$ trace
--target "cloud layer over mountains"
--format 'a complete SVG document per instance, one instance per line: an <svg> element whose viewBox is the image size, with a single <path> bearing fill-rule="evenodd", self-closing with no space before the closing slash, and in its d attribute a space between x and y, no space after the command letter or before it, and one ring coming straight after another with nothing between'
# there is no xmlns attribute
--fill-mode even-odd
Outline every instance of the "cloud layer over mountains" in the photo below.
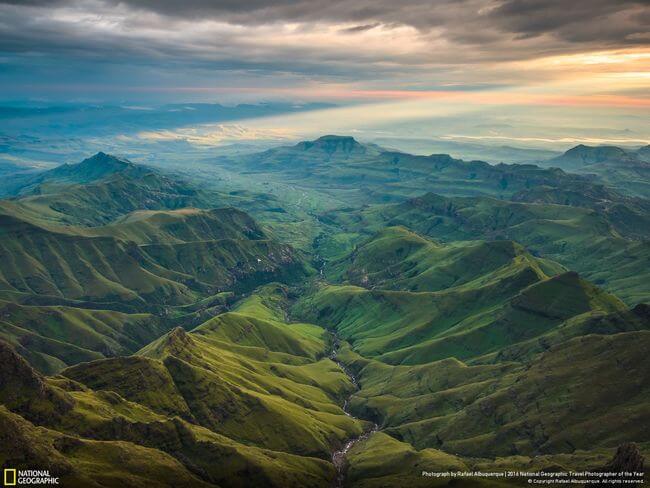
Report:
<svg viewBox="0 0 650 488"><path fill-rule="evenodd" d="M0 45L4 70L14 83L25 83L48 71L49 82L70 84L71 73L76 71L78 87L100 83L91 73L131 76L131 84L146 86L155 77L163 85L203 86L210 79L229 86L246 86L246 79L273 74L274 80L263 83L269 87L297 85L315 87L323 83L351 83L365 80L368 88L434 89L446 86L487 86L522 82L528 69L509 64L554 56L598 51L641 50L649 43L650 12L647 1L578 0L573 2L529 0L403 1L279 0L226 1L188 0L183 2L143 0L0 1ZM191 71L183 76L176 70L170 79L166 76L180 66ZM73 69L82 65L93 69Z"/></svg>

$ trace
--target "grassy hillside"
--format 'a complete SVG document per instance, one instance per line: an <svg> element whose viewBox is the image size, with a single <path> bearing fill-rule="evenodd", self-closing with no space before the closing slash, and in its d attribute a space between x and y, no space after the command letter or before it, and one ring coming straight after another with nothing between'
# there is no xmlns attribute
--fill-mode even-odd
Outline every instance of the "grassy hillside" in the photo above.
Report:
<svg viewBox="0 0 650 488"><path fill-rule="evenodd" d="M235 210L224 210L208 212L182 212L163 215L155 225L155 216L134 231L130 228L130 217L125 217L125 222L89 232L72 228L44 228L7 214L1 215L0 255L6 264L0 271L0 289L23 293L99 302L125 302L185 304L197 298L197 293L233 286L238 283L243 287L254 287L264 278L277 278L290 268L289 274L299 275L304 272L301 263L290 248L262 238L262 232L249 217ZM226 234L237 238L139 246L136 242L107 236L111 234L149 241L176 234L175 240L216 237Z"/></svg>
<svg viewBox="0 0 650 488"><path fill-rule="evenodd" d="M109 236L142 244L152 244L157 243L174 244L225 239L260 239L265 237L264 233L257 223L246 213L233 208L206 209L185 208L176 210L138 210L124 215L107 225L88 228L80 228L76 231L91 236Z"/></svg>
<svg viewBox="0 0 650 488"><path fill-rule="evenodd" d="M176 209L191 206L206 206L206 197L185 182L168 176L152 168L136 164L102 153L98 154L77 164L63 165L48 171L37 174L17 191L17 196L9 204L17 215L31 218L33 222L40 224L53 224L95 226L108 223L122 215L140 209Z"/></svg>
<svg viewBox="0 0 650 488"><path fill-rule="evenodd" d="M490 276L480 278L474 283L438 292L423 292L372 290L351 286L324 285L301 300L296 308L296 313L318 323L334 328L363 355L378 357L391 364L419 364L452 356L462 359L475 358L541 335L570 318L594 310L609 312L626 309L623 303L582 280L574 273L566 273L549 279L528 265L515 264Z"/></svg>
<svg viewBox="0 0 650 488"><path fill-rule="evenodd" d="M136 186L145 186L163 199L168 193L156 184L165 181L167 186L189 194L194 192L179 183L143 167L101 154L76 165L64 166L42 174L26 192L32 195L1 203L0 216L0 258L4 264L0 269L0 294L5 312L0 326L1 336L12 344L40 371L51 373L78 362L129 354L168 331L175 323L191 327L222 311L233 292L244 293L268 281L300 279L306 272L304 261L290 246L276 242L246 213L232 208L208 209L147 210L146 194L120 189L116 194L111 186L119 177ZM106 224L97 226L63 225L73 214L67 211L60 213L49 199L42 213L32 203L39 197L93 196L94 202L70 206L91 217L96 209L102 216L101 221L118 217ZM124 205L118 202L124 191L136 200ZM167 200L156 200L156 206L169 207ZM94 222L71 218L75 224L89 224ZM90 182L81 186L69 186L79 182ZM122 214L133 207L143 209ZM107 192L97 191L96 184Z"/></svg>
<svg viewBox="0 0 650 488"><path fill-rule="evenodd" d="M94 226L108 223L123 214L140 209L171 209L195 206L202 202L187 187L152 171L151 173L135 179L128 175L117 173L97 182L85 185L65 186L56 192L23 196L17 201L18 205L33 214L39 214L41 222L71 225L85 225Z"/></svg>
<svg viewBox="0 0 650 488"><path fill-rule="evenodd" d="M430 411L427 420L415 417L394 429L398 436L418 446L429 445L468 456L497 456L520 455L531 456L537 453L570 453L577 449L587 450L594 446L616 446L631 439L645 440L650 432L643 428L643 419L648 413L648 398L642 387L643 379L650 371L650 364L646 358L646 352L650 342L650 330L605 336L584 336L553 347L531 360L526 370L514 373L478 396L479 385L449 394L473 395L464 397L466 404L457 411L442 410L438 415ZM630 375L627 381L616 381L624 374Z"/></svg>
<svg viewBox="0 0 650 488"><path fill-rule="evenodd" d="M397 290L420 291L438 291L455 287L472 282L494 271L516 262L524 263L538 269L540 273L551 276L566 271L554 262L534 258L520 245L511 241L459 241L445 245L427 239L403 227L387 227L378 232L375 236L359 244L348 257L331 263L327 266L328 276L335 280L345 279L351 283L363 286Z"/></svg>
<svg viewBox="0 0 650 488"><path fill-rule="evenodd" d="M59 306L27 306L0 300L0 337L11 344L40 371L47 373L57 372L67 366L108 356L127 355L135 352L143 346L166 332L171 325L158 317L148 314L127 314L110 310L91 310L73 307Z"/></svg>
<svg viewBox="0 0 650 488"><path fill-rule="evenodd" d="M645 383L650 373L649 261L648 200L621 194L598 178L530 165L493 165L441 155L411 156L336 135L287 147L201 162L203 169L219 164L193 182L101 153L80 163L18 178L14 198L0 202L0 465L49 469L69 486L374 487L447 486L450 480L422 477L422 471L596 470L608 464L619 446L635 441L641 454L648 456L650 401ZM462 486L519 486L519 481L459 480ZM237 207L209 209L222 200Z"/></svg>
<svg viewBox="0 0 650 488"><path fill-rule="evenodd" d="M88 467L78 457L83 449L85 459L104 459L111 450L136 453L150 448L155 463L167 464L172 476L186 479L193 476L205 483L229 486L247 486L252 482L268 486L328 486L335 474L329 460L331 450L348 438L361 433L364 423L347 416L339 406L354 386L340 368L323 356L327 347L326 335L323 329L314 325L285 323L282 319L287 302L286 288L272 284L240 303L234 311L216 317L189 333L177 328L151 343L134 356L98 360L68 368L59 377L43 378L6 345L0 344L3 386L0 390L4 421L20 424L26 436L39 430L47 434L39 443L43 451L55 451L54 459L62 459L66 466L52 466L68 480L89 476ZM130 466L111 465L109 472L130 477ZM3 462L16 456L4 443L0 456ZM53 440L63 435L72 449L62 450ZM106 452L93 440L101 440Z"/></svg>
<svg viewBox="0 0 650 488"><path fill-rule="evenodd" d="M36 193L49 193L69 185L91 183L119 173L127 173L136 178L149 172L144 166L136 165L125 159L100 152L76 164L63 164L52 169L35 174L27 181L23 181L22 185L15 193L19 195L26 195Z"/></svg>
<svg viewBox="0 0 650 488"><path fill-rule="evenodd" d="M555 166L572 172L596 174L607 183L625 193L646 198L650 197L650 160L647 156L647 146L637 151L623 149L616 146L587 146L581 144L567 151L562 155L546 161L540 161L540 165L547 166Z"/></svg>
<svg viewBox="0 0 650 488"><path fill-rule="evenodd" d="M0 451L3 464L10 462L19 467L27 460L31 462L39 455L64 482L90 478L102 467L107 480L125 478L134 486L141 486L144 480L162 475L154 469L166 465L171 480L179 480L214 486L226 482L228 486L243 486L251 482L272 486L321 486L331 471L325 461L247 446L180 418L163 416L144 406L127 400L115 392L106 390L93 391L75 382L64 379L45 380L37 375L17 356L2 346L3 373L11 371L14 379L11 385L0 390L3 423L13 430L2 431L12 433ZM23 395L36 390L29 402L13 400L12 392L19 392ZM135 468L143 462L141 455L152 461L145 470ZM133 460L129 462L115 462L122 456ZM25 450L25 445L36 451L38 455Z"/></svg>
<svg viewBox="0 0 650 488"><path fill-rule="evenodd" d="M388 226L403 226L420 234L451 242L459 240L476 239L498 240L511 239L524 245L532 253L558 262L570 269L576 270L586 277L632 304L647 300L650 292L646 284L650 278L646 273L650 248L647 243L647 229L642 225L636 227L636 234L642 233L646 237L626 236L611 223L609 219L595 210L564 205L512 202L480 197L474 198L449 198L433 194L428 194L399 204L370 207L362 211L337 214L336 219L344 229L355 229L362 232L370 232Z"/></svg>
<svg viewBox="0 0 650 488"><path fill-rule="evenodd" d="M178 303L188 303L193 295L187 286L145 270L141 265L146 259L136 244L107 237L93 238L51 231L9 215L1 215L0 254L4 263L0 276L0 288L25 293L94 301L125 301L167 300Z"/></svg>
<svg viewBox="0 0 650 488"><path fill-rule="evenodd" d="M332 264L331 278L355 281L358 286L322 284L299 300L293 312L335 330L351 343L338 356L359 378L360 390L351 397L350 406L355 415L375 421L383 431L356 445L348 455L348 477L355 486L398 486L406 478L416 486L436 486L417 477L421 470L482 469L514 465L540 469L604 465L617 445L632 440L645 443L650 433L640 426L650 411L650 403L642 385L650 367L646 352L650 343L650 316L644 304L630 311L621 301L551 262L538 260L513 243L456 242L448 245L432 242L402 227L387 228L357 247L349 256ZM493 486L488 482L476 482L478 486Z"/></svg>

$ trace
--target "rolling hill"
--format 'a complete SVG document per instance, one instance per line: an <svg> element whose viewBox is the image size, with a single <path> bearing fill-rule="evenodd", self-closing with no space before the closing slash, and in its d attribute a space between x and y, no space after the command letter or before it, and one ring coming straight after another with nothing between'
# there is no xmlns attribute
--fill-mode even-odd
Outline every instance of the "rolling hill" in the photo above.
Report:
<svg viewBox="0 0 650 488"><path fill-rule="evenodd" d="M573 184L589 185L591 181L583 176L573 175L558 169L545 169L529 164L491 165L481 161L465 161L442 154L419 156L387 150L372 144L361 144L352 137L328 135L313 141L304 141L293 146L276 148L260 153L235 157L225 156L215 159L214 163L235 170L253 179L262 179L321 193L323 200L332 199L344 206L402 200L431 190L446 195L487 195L508 197L520 191L543 185L558 186Z"/></svg>
<svg viewBox="0 0 650 488"><path fill-rule="evenodd" d="M505 201L482 197L444 197L432 193L397 204L373 206L360 210L327 214L327 218L338 224L346 232L357 232L348 241L348 248L369 234L386 226L403 226L417 233L448 242L473 239L502 240L513 240L524 245L532 254L550 259L581 273L588 279L616 294L630 304L647 301L649 296L647 269L649 256L647 214L643 215L640 223L635 218L614 223L616 214L606 214L594 209L564 205ZM326 239L324 245L330 245Z"/></svg>
<svg viewBox="0 0 650 488"><path fill-rule="evenodd" d="M342 283L317 285L299 299L292 313L330 328L349 342L338 356L359 378L360 390L351 397L350 406L355 415L377 422L382 430L350 451L350 474L355 486L397 486L404 475L418 487L422 482L406 467L430 463L439 470L476 468L477 459L492 459L481 467L512 463L540 468L604 465L613 447L632 439L644 443L649 434L641 425L650 405L642 383L650 370L647 352L650 341L650 319L647 304L628 309L621 301L552 262L537 259L509 241L436 243L401 227L386 228L358 246L349 256L331 264L329 278Z"/></svg>
<svg viewBox="0 0 650 488"><path fill-rule="evenodd" d="M234 208L198 209L184 206L186 199L167 199L169 195L192 195L197 192L185 184L146 168L102 153L77 165L66 165L41 174L26 195L0 203L0 295L4 301L0 336L16 347L40 371L54 374L66 366L103 357L130 355L177 324L194 325L223 310L228 299L221 291L246 293L261 284L283 278L289 281L300 278L307 272L303 259L290 247L267 237L266 232L247 214ZM174 209L182 201L183 209ZM55 202L65 202L65 209Z"/></svg>
<svg viewBox="0 0 650 488"><path fill-rule="evenodd" d="M0 301L0 337L9 343L39 371L50 374L55 373L70 365L105 357L132 354L146 344L163 334L173 326L170 322L151 314L143 313L125 313L112 310L96 310L67 306L51 306L23 305L6 301Z"/></svg>
<svg viewBox="0 0 650 488"><path fill-rule="evenodd" d="M587 146L582 144L568 150L563 155L538 163L544 166L553 166L577 173L589 173L598 175L606 183L625 193L646 198L650 197L650 160L647 146L634 150L625 149L615 146Z"/></svg>
<svg viewBox="0 0 650 488"><path fill-rule="evenodd" d="M184 172L183 178L105 154L8 182L15 195L0 202L0 465L49 469L69 486L355 487L448 486L449 480L421 476L422 471L601 470L622 452L648 456L650 401L645 383L650 374L649 203L637 193L611 187L604 178L526 164L494 165L442 155L414 156L339 136L328 136L286 147L210 159L216 173ZM473 479L471 487L526 486L526 480ZM598 151L580 164L600 165ZM603 149L607 161L621 154Z"/></svg>
<svg viewBox="0 0 650 488"><path fill-rule="evenodd" d="M28 443L44 455L51 454L50 468L72 482L94 476L97 464L89 465L84 461L91 458L107 464L100 479L123 477L128 486L137 486L156 471L135 474L132 464L114 464L114 456L146 454L154 469L166 464L170 478L210 486L247 486L254 482L267 486L328 486L335 473L329 461L331 447L362 431L364 423L345 415L338 402L354 387L340 368L324 356L327 334L319 327L307 324L287 324L280 320L286 301L286 290L280 285L264 287L233 310L206 322L189 334L179 327L151 343L133 356L93 361L64 370L58 377L45 378L38 374L8 347L0 342L3 381L0 390L2 422L18 429L2 446L1 456L16 461L27 454L20 447L31 436L40 440Z"/></svg>

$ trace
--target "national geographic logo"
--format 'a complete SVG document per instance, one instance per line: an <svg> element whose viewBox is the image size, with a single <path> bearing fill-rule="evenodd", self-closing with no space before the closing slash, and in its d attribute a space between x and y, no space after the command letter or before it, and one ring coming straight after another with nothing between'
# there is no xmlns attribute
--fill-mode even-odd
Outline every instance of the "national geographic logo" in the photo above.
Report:
<svg viewBox="0 0 650 488"><path fill-rule="evenodd" d="M21 470L6 468L3 473L3 486L8 487L12 486L43 485L59 485L59 478L51 476L49 470Z"/></svg>
<svg viewBox="0 0 650 488"><path fill-rule="evenodd" d="M17 470L15 469L4 469L4 476L3 483L4 481L4 486L16 486L17 476Z"/></svg>

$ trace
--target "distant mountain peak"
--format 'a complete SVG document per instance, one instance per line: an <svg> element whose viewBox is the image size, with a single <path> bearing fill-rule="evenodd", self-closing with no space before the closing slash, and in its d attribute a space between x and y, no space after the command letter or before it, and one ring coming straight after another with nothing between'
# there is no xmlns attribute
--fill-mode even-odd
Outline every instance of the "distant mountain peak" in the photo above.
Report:
<svg viewBox="0 0 650 488"><path fill-rule="evenodd" d="M117 166L122 167L133 166L133 163L125 159L119 158L115 156L100 151L94 155L82 161L79 165L86 165Z"/></svg>
<svg viewBox="0 0 650 488"><path fill-rule="evenodd" d="M566 158L583 160L586 163L591 163L600 162L617 158L626 157L627 155L626 151L619 147L615 146L589 146L582 144L580 144L566 151L563 155L556 159Z"/></svg>
<svg viewBox="0 0 650 488"><path fill-rule="evenodd" d="M357 141L353 136L325 135L313 141L304 141L298 144L297 147L306 151L315 149L327 153L328 155L339 154L349 155L350 154L361 154L366 152L365 146Z"/></svg>
<svg viewBox="0 0 650 488"><path fill-rule="evenodd" d="M134 170L138 168L144 168L124 159L103 152L99 152L94 155L76 164L65 164L53 169L43 175L47 178L52 178L56 179L61 178L80 183L88 183L117 173L121 173Z"/></svg>
<svg viewBox="0 0 650 488"><path fill-rule="evenodd" d="M349 142L355 144L359 144L353 136L326 135L317 138L315 142Z"/></svg>
<svg viewBox="0 0 650 488"><path fill-rule="evenodd" d="M644 161L649 162L650 162L650 145L645 145L637 150L636 153L639 158Z"/></svg>
<svg viewBox="0 0 650 488"><path fill-rule="evenodd" d="M126 159L120 158L100 151L94 155L78 163L71 164L66 163L49 170L38 173L24 182L14 193L21 195L47 193L51 191L51 185L87 184L108 177L118 174L142 175L152 170L146 166L134 164ZM49 184L50 188L46 188Z"/></svg>

